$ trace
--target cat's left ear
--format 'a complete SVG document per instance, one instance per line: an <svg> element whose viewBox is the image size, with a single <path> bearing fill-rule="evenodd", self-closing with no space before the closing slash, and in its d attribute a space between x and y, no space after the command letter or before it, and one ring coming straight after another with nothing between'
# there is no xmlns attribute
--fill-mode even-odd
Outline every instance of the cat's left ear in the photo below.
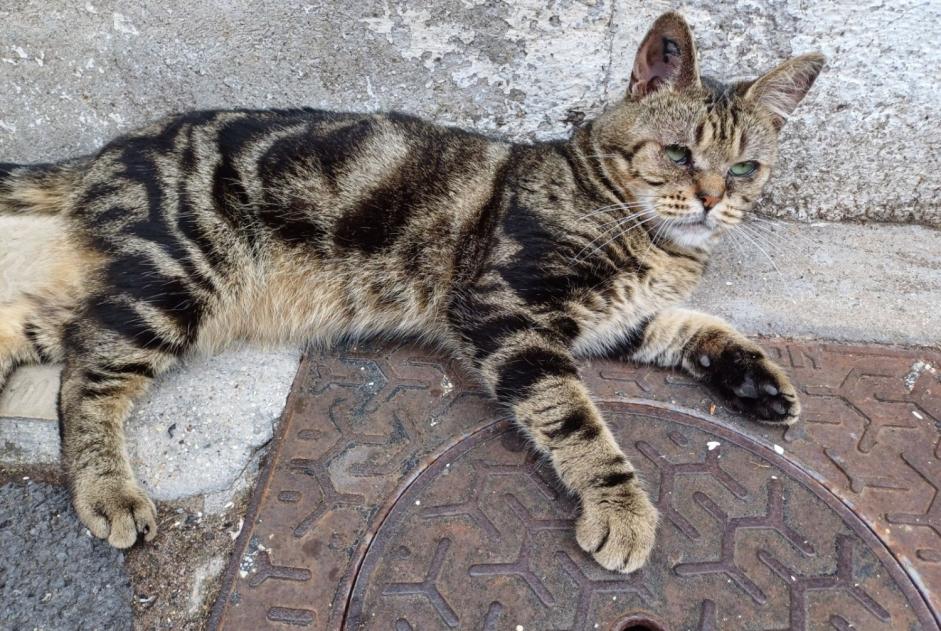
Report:
<svg viewBox="0 0 941 631"><path fill-rule="evenodd" d="M745 93L745 99L756 103L772 115L775 126L779 131L790 115L807 93L825 64L825 58L820 53L810 53L793 58L781 64L752 83Z"/></svg>
<svg viewBox="0 0 941 631"><path fill-rule="evenodd" d="M647 33L636 54L628 91L628 98L638 100L653 92L667 87L680 91L700 85L700 77L695 46L691 30L683 17L675 12L668 12L658 18Z"/></svg>

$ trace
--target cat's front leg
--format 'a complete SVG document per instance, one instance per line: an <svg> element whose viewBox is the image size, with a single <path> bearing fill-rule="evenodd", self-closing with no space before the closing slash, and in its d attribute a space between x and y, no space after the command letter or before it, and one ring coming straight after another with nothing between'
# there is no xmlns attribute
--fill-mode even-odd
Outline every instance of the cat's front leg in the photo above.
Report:
<svg viewBox="0 0 941 631"><path fill-rule="evenodd" d="M658 514L636 476L634 468L622 452L578 376L573 356L552 332L534 328L526 316L501 314L476 323L465 320L459 325L464 357L471 361L498 400L510 408L515 418L540 450L548 455L561 481L581 499L581 514L576 523L576 537L580 546L605 568L630 573L645 564L654 543Z"/></svg>
<svg viewBox="0 0 941 631"><path fill-rule="evenodd" d="M156 506L139 485L129 463L123 427L134 401L146 391L161 364L167 364L156 353L121 345L113 335L92 338L100 344L89 349L72 348L67 351L59 398L63 462L71 488L73 504L80 520L94 536L104 539L117 548L129 548L142 536L148 542L157 534Z"/></svg>
<svg viewBox="0 0 941 631"><path fill-rule="evenodd" d="M626 337L619 353L631 360L668 367L680 367L693 376L703 381L743 411L764 421L789 425L798 420L801 408L795 387L781 368L771 360L761 348L722 319L691 310L677 308L665 310L641 324Z"/></svg>

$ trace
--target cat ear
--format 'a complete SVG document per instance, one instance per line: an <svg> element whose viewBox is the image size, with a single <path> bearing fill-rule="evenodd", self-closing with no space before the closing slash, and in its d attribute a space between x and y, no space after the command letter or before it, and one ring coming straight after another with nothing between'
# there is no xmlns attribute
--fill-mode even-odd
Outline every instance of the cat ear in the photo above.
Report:
<svg viewBox="0 0 941 631"><path fill-rule="evenodd" d="M691 30L682 16L674 12L668 12L658 18L646 35L637 52L631 76L628 92L628 97L636 100L665 87L681 90L700 85L700 79L696 51Z"/></svg>
<svg viewBox="0 0 941 631"><path fill-rule="evenodd" d="M745 93L745 99L753 101L772 114L775 126L779 130L800 102L805 97L824 65L825 59L820 53L810 53L793 58L781 64L752 83Z"/></svg>

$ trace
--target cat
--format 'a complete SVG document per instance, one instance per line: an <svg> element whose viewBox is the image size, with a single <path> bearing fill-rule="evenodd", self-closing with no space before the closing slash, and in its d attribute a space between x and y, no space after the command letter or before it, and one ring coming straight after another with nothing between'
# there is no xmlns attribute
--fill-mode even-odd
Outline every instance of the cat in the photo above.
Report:
<svg viewBox="0 0 941 631"><path fill-rule="evenodd" d="M638 48L627 95L562 140L521 145L399 114L337 113L312 109L203 111L176 115L116 139L93 155L49 165L0 165L0 218L50 235L30 264L29 283L0 306L0 386L18 364L64 362L58 405L63 461L77 515L92 534L121 549L155 537L156 507L140 487L128 461L122 426L133 404L155 378L188 353L213 351L235 340L285 344L371 334L415 336L452 354L502 403L582 504L574 532L579 545L607 569L630 573L644 564L655 541L658 513L580 380L576 357L602 356L683 369L761 420L786 425L797 420L801 410L794 385L757 345L719 318L676 307L693 290L722 234L744 220L775 167L779 130L815 81L825 62L818 53L794 57L755 80L725 84L700 76L692 33L681 15L670 12L656 20ZM0 260L15 266L18 259L8 252Z"/></svg>

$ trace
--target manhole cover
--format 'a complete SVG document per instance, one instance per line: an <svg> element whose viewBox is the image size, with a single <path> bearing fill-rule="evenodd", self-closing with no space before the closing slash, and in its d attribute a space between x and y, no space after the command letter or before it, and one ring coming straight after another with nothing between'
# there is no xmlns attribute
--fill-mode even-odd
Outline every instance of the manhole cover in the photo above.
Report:
<svg viewBox="0 0 941 631"><path fill-rule="evenodd" d="M928 450L937 442L937 429L900 421L891 404L907 406L937 382L925 380L897 392L888 385L911 358L894 351L827 355L817 347L799 349L807 368L789 363L805 394L806 427L788 441L776 430L739 424L698 388L674 374L602 362L585 367L585 375L621 444L641 473L664 518L651 564L630 577L600 570L574 543L571 524L577 508L501 414L452 367L409 348L352 352L337 358L311 357L305 363L238 549L212 620L226 629L290 628L423 630L428 629L626 630L633 629L938 629L920 589L935 593L909 559L908 540L929 571L936 546L931 496L918 512L873 510L885 498L871 496L872 485L853 490L853 476L834 476L815 459L817 449L840 450L840 440L822 449L812 433L843 424L851 429L861 409L868 420L851 440L876 432L870 453L891 445L900 426L923 433ZM903 499L915 486L896 462L906 462L904 453L884 462L880 474L862 480ZM908 515L912 523L901 537L883 526ZM837 470L860 471L860 456L849 453ZM672 403L640 402L644 399L671 397ZM780 357L791 346L771 346ZM867 392L853 401L846 391ZM854 384L870 378L867 391Z"/></svg>
<svg viewBox="0 0 941 631"><path fill-rule="evenodd" d="M575 506L560 493L509 422L500 422L453 447L426 469L400 498L370 546L354 586L347 623L350 628L405 629L453 628L618 629L625 612L650 610L676 629L819 629L823 628L894 629L930 628L928 619L919 620L919 597L905 576L864 524L818 484L771 451L738 434L704 420L666 410L623 404L605 406L618 440L643 475L665 518L656 551L645 571L626 577L599 570L574 544L571 532Z"/></svg>

